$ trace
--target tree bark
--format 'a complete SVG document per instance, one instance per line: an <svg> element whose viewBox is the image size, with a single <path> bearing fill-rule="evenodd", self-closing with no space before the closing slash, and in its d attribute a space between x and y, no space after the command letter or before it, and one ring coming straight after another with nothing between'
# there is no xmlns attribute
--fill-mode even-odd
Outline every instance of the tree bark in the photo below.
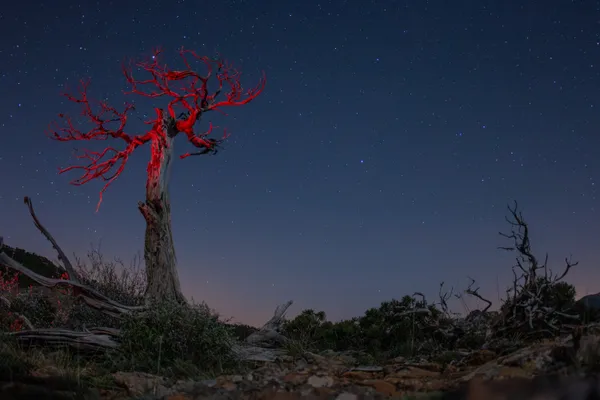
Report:
<svg viewBox="0 0 600 400"><path fill-rule="evenodd" d="M147 276L147 286L145 294L146 303L169 300L183 303L187 302L182 293L177 270L177 263L171 225L170 202L168 188L173 151L174 139L177 133L173 119L165 115L163 122L163 129L164 135L158 134L151 142L151 159L148 165L146 191L146 201L137 204L146 222L144 257Z"/></svg>

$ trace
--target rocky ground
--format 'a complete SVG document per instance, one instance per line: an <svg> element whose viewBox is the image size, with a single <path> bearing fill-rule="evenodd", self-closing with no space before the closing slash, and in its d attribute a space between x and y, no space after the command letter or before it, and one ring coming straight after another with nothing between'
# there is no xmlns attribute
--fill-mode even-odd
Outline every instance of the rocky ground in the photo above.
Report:
<svg viewBox="0 0 600 400"><path fill-rule="evenodd" d="M299 357L284 357L276 362L257 364L243 374L220 376L215 379L200 381L171 381L154 375L132 372L119 372L112 375L113 382L110 388L81 390L75 394L63 379L55 377L51 367L38 371L28 381L20 380L5 381L0 392L1 399L145 399L149 400L236 399L284 400L301 399L337 399L341 400L398 398L491 400L548 399L574 400L600 398L587 396L600 395L600 388L592 372L599 359L600 335L582 336L577 350L568 338L542 342L502 355L490 350L440 353L430 358L438 360L396 358L380 365L359 365L360 354L325 352L321 354L307 353Z"/></svg>

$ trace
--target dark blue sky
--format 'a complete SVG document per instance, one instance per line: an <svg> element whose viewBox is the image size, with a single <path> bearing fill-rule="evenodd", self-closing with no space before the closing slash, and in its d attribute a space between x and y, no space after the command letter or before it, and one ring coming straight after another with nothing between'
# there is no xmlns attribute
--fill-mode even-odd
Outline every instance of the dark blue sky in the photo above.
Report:
<svg viewBox="0 0 600 400"><path fill-rule="evenodd" d="M73 148L88 144L53 142L44 135L48 124L61 112L78 113L60 94L66 83L74 88L79 78L92 78L89 95L121 106L127 86L119 65L129 57L148 57L155 46L163 46L168 64L181 67L176 51L182 46L210 56L217 52L241 68L245 86L254 86L264 69L268 82L261 96L246 106L228 109L229 117L206 113L201 131L212 121L233 134L217 156L175 160L171 187L173 226L183 292L242 322L255 323L268 318L277 303L295 299L293 313L305 308L324 310L333 319L358 315L380 302L419 290L434 299L440 280L464 288L470 275L481 284L481 292L495 300L511 279L512 256L496 249L506 243L496 232L505 229L506 204L516 198L531 225L533 244L541 258L548 250L552 268L562 268L561 260L571 254L581 263L569 276L581 294L600 291L597 248L600 235L597 184L600 172L600 7L598 1L272 1L211 1L41 2L24 0L3 8L0 17L0 151L0 227L7 243L54 257L48 242L35 230L21 197L31 195L39 216L66 251L84 255L90 244L99 245L107 257L117 256L129 261L143 246L144 222L135 205L143 198L149 147L138 149L120 178L107 190L99 213L94 213L101 181L74 188L69 183L78 173L57 174L57 168L71 165ZM137 98L138 112L152 114L152 107L166 105ZM177 138L176 153L194 150L183 138ZM135 134L146 127L134 120L129 129Z"/></svg>

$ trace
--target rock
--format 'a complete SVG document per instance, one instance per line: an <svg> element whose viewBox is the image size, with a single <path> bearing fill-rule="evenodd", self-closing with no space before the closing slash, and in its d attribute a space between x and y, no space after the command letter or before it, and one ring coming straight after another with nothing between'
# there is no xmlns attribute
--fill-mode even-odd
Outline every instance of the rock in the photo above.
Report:
<svg viewBox="0 0 600 400"><path fill-rule="evenodd" d="M336 400L358 400L358 396L356 394L345 392L343 392L336 397Z"/></svg>
<svg viewBox="0 0 600 400"><path fill-rule="evenodd" d="M351 371L355 371L374 372L379 372L383 371L383 367L379 366L357 366L359 367L352 368Z"/></svg>
<svg viewBox="0 0 600 400"><path fill-rule="evenodd" d="M397 394L397 389L395 385L389 382L382 380L367 380L361 382L361 384L373 387L378 393L388 396L392 396Z"/></svg>
<svg viewBox="0 0 600 400"><path fill-rule="evenodd" d="M217 380L215 379L208 379L210 380L205 380L201 381L201 383L209 387L212 387L217 385Z"/></svg>
<svg viewBox="0 0 600 400"><path fill-rule="evenodd" d="M360 381L371 379L376 375L373 374L368 372L362 371L348 371L342 375L343 377L351 379L351 380Z"/></svg>
<svg viewBox="0 0 600 400"><path fill-rule="evenodd" d="M491 350L483 349L474 352L467 357L466 358L465 362L467 365L476 366L482 365L496 358L497 358L497 354Z"/></svg>
<svg viewBox="0 0 600 400"><path fill-rule="evenodd" d="M328 387L332 386L334 384L334 380L329 376L321 376L323 377L315 376L314 375L309 378L308 377L307 383L310 385L315 388Z"/></svg>
<svg viewBox="0 0 600 400"><path fill-rule="evenodd" d="M115 382L125 387L130 395L135 396L140 396L149 393L151 393L157 396L166 396L172 393L164 385L164 378L152 374L137 372L118 372L113 374Z"/></svg>
<svg viewBox="0 0 600 400"><path fill-rule="evenodd" d="M307 373L295 372L291 372L283 377L283 381L286 383L290 383L296 385L298 385L306 382L308 378L308 374Z"/></svg>

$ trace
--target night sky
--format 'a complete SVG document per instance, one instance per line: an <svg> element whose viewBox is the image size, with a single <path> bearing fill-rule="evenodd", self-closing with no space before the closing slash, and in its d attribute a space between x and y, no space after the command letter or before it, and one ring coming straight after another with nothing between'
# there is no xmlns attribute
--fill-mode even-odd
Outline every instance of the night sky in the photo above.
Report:
<svg viewBox="0 0 600 400"><path fill-rule="evenodd" d="M58 113L78 114L79 109L60 96L66 86L75 89L79 78L92 78L89 95L120 107L127 98L136 102L140 118L167 104L122 94L128 88L120 69L123 60L150 56L153 47L162 46L168 65L182 69L177 50L182 46L209 56L219 53L241 69L244 87L254 87L264 70L268 81L263 94L246 106L226 109L227 117L207 112L197 130L205 130L210 122L226 128L232 135L218 155L175 159L171 184L172 220L183 293L240 322L256 324L269 318L277 304L293 298L292 315L307 307L322 310L333 320L360 315L367 307L420 290L435 301L440 280L463 289L472 277L478 281L481 293L496 301L510 282L513 256L496 248L508 244L497 232L506 230L506 205L516 198L530 226L534 249L541 258L548 250L552 269L562 271L564 256L581 262L568 276L581 295L600 291L598 266L600 150L600 3L596 1L270 1L46 1L22 0L0 10L0 231L8 244L56 258L48 242L37 232L21 199L31 196L38 215L66 252L83 256L92 244L107 257L120 257L127 263L142 249L145 223L136 205L143 198L149 147L138 149L117 181L107 190L100 211L95 212L102 181L76 187L69 184L79 173L57 174L58 167L71 166L73 149L89 147L89 143L51 141L44 133ZM176 154L195 150L182 136L175 143ZM133 117L128 132L142 134L147 127Z"/></svg>

